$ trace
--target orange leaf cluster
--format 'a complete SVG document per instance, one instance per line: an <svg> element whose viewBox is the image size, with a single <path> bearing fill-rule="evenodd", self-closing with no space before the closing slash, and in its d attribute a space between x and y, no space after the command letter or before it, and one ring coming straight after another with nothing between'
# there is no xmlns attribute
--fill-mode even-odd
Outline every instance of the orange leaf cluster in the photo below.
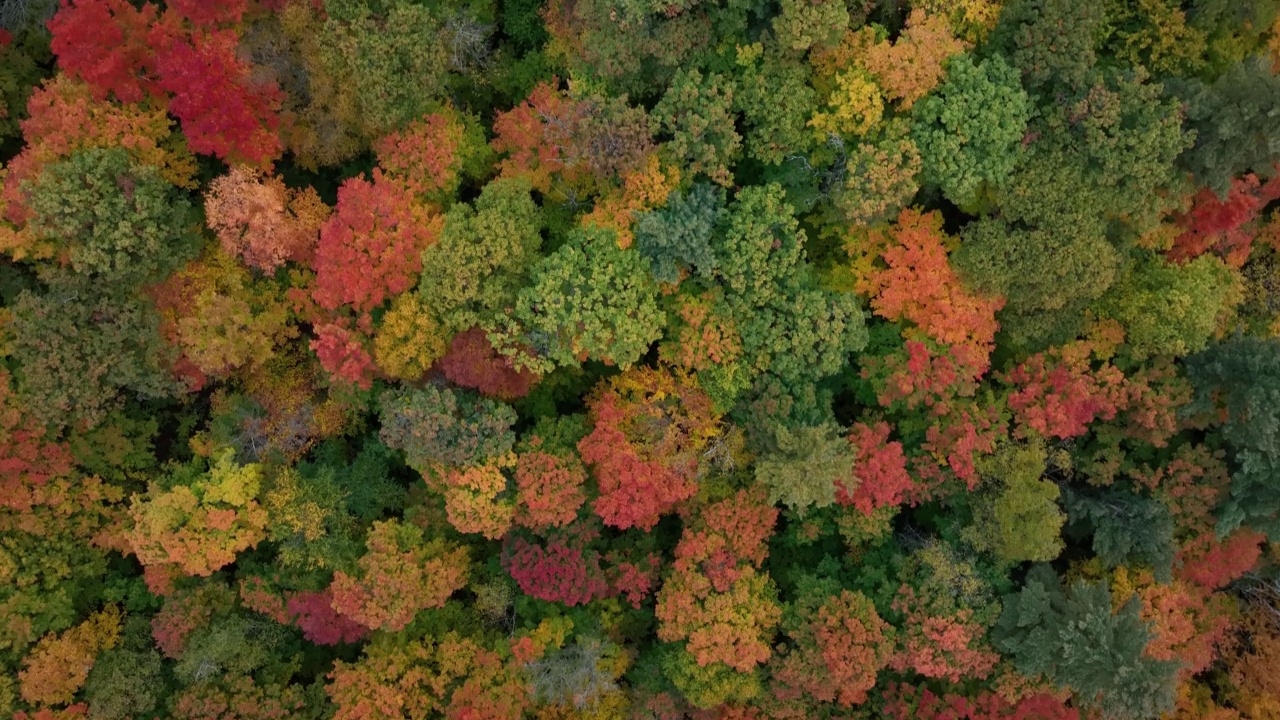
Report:
<svg viewBox="0 0 1280 720"><path fill-rule="evenodd" d="M314 252L320 228L329 215L329 209L310 186L302 191L286 188L282 180L275 176L264 178L259 171L243 166L234 166L229 173L214 180L205 195L205 207L208 225L217 235L225 252L241 257L250 267L271 273L288 261L309 263Z"/></svg>
<svg viewBox="0 0 1280 720"><path fill-rule="evenodd" d="M440 540L424 541L420 528L394 521L374 522L366 540L367 552L358 562L354 575L341 571L335 573L331 589L334 609L371 629L400 630L409 624L420 610L443 606L447 598L466 583L468 556L466 548L452 548Z"/></svg>
<svg viewBox="0 0 1280 720"><path fill-rule="evenodd" d="M18 673L20 694L24 701L31 704L56 705L70 703L85 681L100 651L114 647L120 636L121 613L114 605L95 613L82 623L58 635L49 635L41 639L24 659L25 668Z"/></svg>

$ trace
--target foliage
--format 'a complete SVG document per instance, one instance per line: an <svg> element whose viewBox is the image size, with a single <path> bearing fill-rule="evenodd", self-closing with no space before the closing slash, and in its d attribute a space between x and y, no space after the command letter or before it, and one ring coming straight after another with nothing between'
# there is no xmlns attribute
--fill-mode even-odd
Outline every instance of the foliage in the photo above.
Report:
<svg viewBox="0 0 1280 720"><path fill-rule="evenodd" d="M465 548L453 547L440 540L426 540L420 528L393 520L373 523L366 540L367 551L356 563L353 572L337 571L330 589L333 609L370 629L400 630L408 625L419 611L442 606L450 595L465 584L467 573L467 552Z"/></svg>
<svg viewBox="0 0 1280 720"><path fill-rule="evenodd" d="M976 207L987 194L1003 187L1017 164L1022 141L1031 112L1030 102L1013 69L998 55L976 64L967 54L952 59L947 68L947 75L936 94L922 101L914 112L913 136L920 150L926 180L938 185L947 197L961 207Z"/></svg>
<svg viewBox="0 0 1280 720"><path fill-rule="evenodd" d="M514 368L546 372L557 366L572 366L588 358L625 368L635 363L660 336L663 315L655 300L656 288L644 259L635 250L619 248L611 231L580 229L553 254L542 259L532 270L532 282L518 293L511 322L489 337L499 352L513 358Z"/></svg>
<svg viewBox="0 0 1280 720"><path fill-rule="evenodd" d="M0 716L24 720L323 720L801 720L1236 719L1280 716L1277 449L1280 225L1276 71L1280 70L1280 0L778 0L458 0L8 0L0 3Z"/></svg>
<svg viewBox="0 0 1280 720"><path fill-rule="evenodd" d="M1030 675L1043 673L1058 686L1071 688L1081 706L1101 712L1105 717L1154 718L1173 707L1174 676L1178 667L1177 661L1155 660L1144 653L1151 636L1148 624L1140 618L1137 598L1129 600L1117 611L1113 611L1111 592L1105 583L1076 582L1065 589L1053 571L1045 566L1037 566L1018 595L1006 599L1004 611L993 634L997 647L1011 654L1019 671Z"/></svg>

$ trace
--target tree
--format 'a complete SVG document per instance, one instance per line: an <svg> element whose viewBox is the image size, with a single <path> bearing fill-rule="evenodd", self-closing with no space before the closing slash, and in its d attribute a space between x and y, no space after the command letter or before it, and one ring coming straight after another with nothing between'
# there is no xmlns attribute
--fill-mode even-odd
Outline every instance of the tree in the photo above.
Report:
<svg viewBox="0 0 1280 720"><path fill-rule="evenodd" d="M1006 300L1000 318L1001 326L1016 343L1035 348L1074 337L1081 325L1084 309L1103 295L1115 281L1119 273L1120 257L1114 246L1101 236L1083 233L1077 228L1026 228L998 218L978 219L966 228L962 242L952 257L955 267L971 288L989 296L1002 296Z"/></svg>
<svg viewBox="0 0 1280 720"><path fill-rule="evenodd" d="M1068 438L1083 435L1095 419L1110 420L1126 403L1123 374L1113 365L1105 363L1095 371L1090 363L1096 349L1087 341L1076 341L1032 356L999 378L1015 388L1008 395L1008 404L1018 424L1017 434L1025 437L1032 431L1044 437Z"/></svg>
<svg viewBox="0 0 1280 720"><path fill-rule="evenodd" d="M160 319L148 302L136 299L120 299L100 294L102 290L71 279L56 279L43 295L24 290L15 301L8 330L12 339L11 354L17 365L15 374L19 394L28 413L53 432L69 426L87 430L99 424L120 403L123 390L145 398L162 398L182 391L169 372L169 356L159 334Z"/></svg>
<svg viewBox="0 0 1280 720"><path fill-rule="evenodd" d="M655 300L657 289L643 257L634 250L618 248L614 233L594 228L575 228L567 242L533 267L531 284L520 290L510 320L488 336L500 353L513 358L514 368L547 372L555 367L573 366L588 358L627 368L636 362L660 336L664 317Z"/></svg>
<svg viewBox="0 0 1280 720"><path fill-rule="evenodd" d="M663 514L669 513L694 495L702 451L719 432L719 417L706 394L699 390L684 373L666 368L635 368L611 380L590 403L591 432L576 445L583 461L590 466L600 491L592 508L609 525L623 529L635 526L649 531Z"/></svg>
<svg viewBox="0 0 1280 720"><path fill-rule="evenodd" d="M687 192L674 192L667 198L665 207L645 213L635 221L635 247L651 264L653 277L661 283L678 283L683 275L695 268L701 276L709 276L716 267L716 259L711 247L711 237L724 205L724 191L710 184L696 184Z"/></svg>
<svg viewBox="0 0 1280 720"><path fill-rule="evenodd" d="M384 176L404 184L420 199L447 205L456 192L464 174L473 176L486 162L488 151L480 127L475 120L455 110L448 108L424 116L393 132L374 141L373 146L378 158L378 165Z"/></svg>
<svg viewBox="0 0 1280 720"><path fill-rule="evenodd" d="M884 117L884 98L882 92L867 71L855 67L837 73L834 78L834 87L826 99L827 110L815 113L808 123L816 132L818 142L829 141L832 137L869 135L878 127Z"/></svg>
<svg viewBox="0 0 1280 720"><path fill-rule="evenodd" d="M515 498L507 490L508 480L504 472L515 463L513 454L490 459L482 465L450 470L444 477L444 503L448 519L455 529L463 533L478 533L489 539L498 539L504 536L511 527L516 510Z"/></svg>
<svg viewBox="0 0 1280 720"><path fill-rule="evenodd" d="M1063 548L1060 532L1066 517L1058 505L1059 487L1044 477L1047 470L1047 452L1043 440L1035 437L1025 445L1005 444L992 456L980 459L977 466L981 474L996 486L975 501L975 522L966 532L966 537L979 549L992 551L1000 561L1011 565L1026 561L1049 562L1057 558Z"/></svg>
<svg viewBox="0 0 1280 720"><path fill-rule="evenodd" d="M1015 72L997 55L976 64L967 54L950 60L945 79L936 94L922 101L914 110L915 122L912 133L921 153L925 179L939 187L947 198L962 207L976 207L992 192L1004 187L1017 164L1032 105Z"/></svg>
<svg viewBox="0 0 1280 720"><path fill-rule="evenodd" d="M941 228L941 217L935 213L924 215L914 210L903 210L892 230L875 236L875 245L882 246L879 255L886 268L875 267L859 282L859 292L872 296L871 305L877 314L891 321L913 323L924 335L940 344L948 345L963 367L968 379L979 380L989 367L988 357L994 348L998 325L995 316L1005 302L1000 298L983 297L968 290L949 264L946 245L948 241ZM906 336L911 337L917 333L906 331Z"/></svg>
<svg viewBox="0 0 1280 720"><path fill-rule="evenodd" d="M819 49L837 44L850 21L849 9L843 4L838 2L807 3L796 0L784 0L780 5L780 12L773 18L772 27L777 42L787 50L802 52L815 48Z"/></svg>
<svg viewBox="0 0 1280 720"><path fill-rule="evenodd" d="M1230 494L1220 512L1218 531L1222 535L1246 524L1264 533L1270 538L1280 537L1280 526L1276 519L1280 504L1280 496L1273 472L1277 455L1277 436L1276 393L1280 391L1280 347L1275 340L1241 337L1215 346L1187 360L1186 371L1196 390L1194 401L1186 408L1186 413L1226 413L1221 433L1235 457Z"/></svg>
<svg viewBox="0 0 1280 720"><path fill-rule="evenodd" d="M133 162L155 167L163 179L178 187L189 188L194 186L195 161L178 134L172 132L173 123L163 108L150 103L123 106L104 100L95 99L89 86L66 75L58 75L33 91L26 105L28 117L21 124L26 145L18 155L9 161L0 197L7 206L2 216L19 227L29 219L27 183L36 181L48 166L67 159L80 150L123 148ZM34 247L5 248L17 259L26 259L24 253L38 257L53 250L38 244ZM23 239L29 242L38 239L28 236Z"/></svg>
<svg viewBox="0 0 1280 720"><path fill-rule="evenodd" d="M682 69L677 71L662 98L653 110L653 116L672 137L667 147L689 167L690 174L704 174L720 185L728 186L732 180L730 168L740 150L742 140L734 129L733 102L735 89L731 79L714 72L705 76L697 69Z"/></svg>
<svg viewBox="0 0 1280 720"><path fill-rule="evenodd" d="M529 702L528 691L514 670L505 665L498 654L480 646L474 641L450 631L438 639L427 638L408 640L385 636L368 645L357 662L337 661L328 676L326 692L337 707L336 720L407 720L411 718L492 718L496 720L518 720Z"/></svg>
<svg viewBox="0 0 1280 720"><path fill-rule="evenodd" d="M445 353L438 361L438 367L448 380L456 385L477 390L482 394L502 400L510 401L528 394L539 379L538 375L527 369L516 370L511 358L498 354L482 328L472 328L454 336ZM425 343L418 343L417 347L430 346Z"/></svg>
<svg viewBox="0 0 1280 720"><path fill-rule="evenodd" d="M1119 321L1126 330L1126 349L1135 360L1142 361L1154 355L1189 355L1203 350L1225 317L1229 316L1240 298L1239 277L1216 257L1205 256L1181 265L1172 265L1153 259L1140 265L1130 274L1116 284L1102 303L1099 314Z"/></svg>
<svg viewBox="0 0 1280 720"><path fill-rule="evenodd" d="M394 520L374 522L365 541L367 551L356 563L351 573L341 570L335 573L330 590L334 610L371 629L403 630L419 611L443 606L451 595L466 584L469 562L466 548L451 546L441 539L426 540L421 528Z"/></svg>
<svg viewBox="0 0 1280 720"><path fill-rule="evenodd" d="M966 51L966 44L952 36L946 18L939 15L931 15L921 9L913 9L900 36L892 45L885 39L869 48L865 60L865 66L889 98L897 101L899 108L905 111L911 109L915 102L923 98L943 80L945 61Z"/></svg>
<svg viewBox="0 0 1280 720"><path fill-rule="evenodd" d="M27 203L31 213L26 229L67 257L72 271L113 284L134 285L164 276L191 256L194 248L190 203L153 167L134 163L123 149L91 149L78 152L65 161L48 166L29 187Z"/></svg>
<svg viewBox="0 0 1280 720"><path fill-rule="evenodd" d="M1210 85L1197 80L1171 85L1171 90L1187 102L1187 123L1195 132L1195 146L1178 158L1183 166L1194 174L1199 184L1208 186L1222 197L1227 196L1232 179L1250 172L1269 178L1280 161L1280 135L1263 119L1275 114L1280 93L1280 78L1272 73L1269 60L1259 55L1234 63Z"/></svg>
<svg viewBox="0 0 1280 720"><path fill-rule="evenodd" d="M515 439L510 429L516 420L516 413L507 405L471 394L430 385L420 389L397 389L384 391L379 398L382 426L379 436L389 447L404 451L409 465L425 474L440 465L462 467L481 464L487 459L505 454L512 449Z"/></svg>
<svg viewBox="0 0 1280 720"><path fill-rule="evenodd" d="M888 120L873 136L861 140L852 149L844 163L843 170L844 182L833 190L832 203L845 219L856 225L871 226L890 219L915 197L919 189L918 178L923 167L918 147L910 135L910 127L901 117Z"/></svg>
<svg viewBox="0 0 1280 720"><path fill-rule="evenodd" d="M59 65L76 78L84 81L92 87L96 98L105 99L110 93L122 102L133 103L158 92L153 74L155 58L148 36L148 29L157 19L157 5L146 3L139 10L126 0L68 0L50 21L51 47L58 58Z"/></svg>
<svg viewBox="0 0 1280 720"><path fill-rule="evenodd" d="M287 261L309 264L314 253L320 229L330 212L311 187L301 191L287 188L277 175L265 179L258 173L243 166L234 166L227 175L216 178L210 185L205 197L206 224L214 230L227 253L240 256L247 265L270 274Z"/></svg>
<svg viewBox="0 0 1280 720"><path fill-rule="evenodd" d="M274 720L298 715L305 710L306 700L303 688L298 685L261 684L246 676L241 676L227 681L198 683L187 688L175 697L173 704L173 712L191 720Z"/></svg>
<svg viewBox="0 0 1280 720"><path fill-rule="evenodd" d="M553 539L543 545L531 543L517 536L507 547L503 555L503 565L524 593L541 600L560 603L569 606L582 605L611 594L609 584L600 565L600 553L583 547L580 541Z"/></svg>
<svg viewBox="0 0 1280 720"><path fill-rule="evenodd" d="M41 639L25 658L23 669L18 675L22 699L33 705L61 705L70 704L86 679L100 653L115 646L120 636L120 612L116 607L110 606L104 610L95 613L78 625L58 635L48 635Z"/></svg>
<svg viewBox="0 0 1280 720"><path fill-rule="evenodd" d="M826 596L821 592L804 594L784 612L782 628L796 646L790 653L780 657L774 672L774 680L789 692L801 692L821 702L834 702L845 708L866 702L868 691L875 686L877 672L888 664L893 648L893 628L879 617L872 602L860 593L843 590L837 594Z"/></svg>
<svg viewBox="0 0 1280 720"><path fill-rule="evenodd" d="M1037 693L1010 700L997 693L983 692L973 697L951 694L937 695L927 687L911 687L902 682L890 686L890 699L884 711L889 720L1015 720L1022 718L1040 720L1081 720L1079 710L1064 705L1064 700L1047 693Z"/></svg>
<svg viewBox="0 0 1280 720"><path fill-rule="evenodd" d="M997 648L1011 655L1018 670L1026 675L1045 674L1055 685L1071 688L1080 705L1110 718L1156 718L1174 706L1174 679L1179 665L1178 661L1156 660L1144 654L1151 637L1148 623L1140 619L1140 602L1135 596L1115 612L1110 590L1105 582L1089 584L1079 580L1065 590L1057 576L1047 566L1036 566L1019 593L1006 598L1003 612L993 635Z"/></svg>
<svg viewBox="0 0 1280 720"><path fill-rule="evenodd" d="M712 247L718 262L714 277L723 285L726 304L742 340L742 365L752 381L768 371L789 388L799 391L806 385L838 373L849 355L866 345L866 329L855 295L832 292L820 286L805 260L804 247L806 240L779 184L744 188L719 223Z"/></svg>
<svg viewBox="0 0 1280 720"><path fill-rule="evenodd" d="M811 143L812 135L806 125L816 110L815 90L809 84L811 70L808 64L775 49L771 43L767 48L757 44L737 49L734 101L734 110L740 113L745 128L743 144L747 156L769 165L779 165L789 157L803 152ZM836 10L824 6L823 11Z"/></svg>
<svg viewBox="0 0 1280 720"><path fill-rule="evenodd" d="M889 667L899 672L911 671L930 678L940 678L956 684L967 678L983 679L987 677L1000 659L998 654L988 649L984 641L985 629L975 618L973 609L967 607L948 613L939 613L934 600L919 594L911 586L903 585L894 599L892 609L905 618L898 634L897 648L888 663Z"/></svg>
<svg viewBox="0 0 1280 720"><path fill-rule="evenodd" d="M770 658L769 641L781 617L773 582L767 574L757 571L767 556L766 540L776 520L777 511L763 504L759 493L740 492L734 496L704 507L700 516L684 530L676 550L677 561L658 594L655 612L659 621L657 637L664 642L685 641L684 650L698 667L713 669L724 665L739 673L747 673ZM687 665L677 674L684 675L694 670Z"/></svg>
<svg viewBox="0 0 1280 720"><path fill-rule="evenodd" d="M158 89L174 94L168 104L170 113L179 119L193 151L213 155L224 160L265 167L283 152L278 132L280 122L278 111L284 96L273 80L264 82L253 77L252 67L237 56L238 33L228 29L193 32L187 37L177 37L163 21L151 28L147 40L154 54Z"/></svg>
<svg viewBox="0 0 1280 720"><path fill-rule="evenodd" d="M914 481L907 470L903 444L898 441L888 441L891 429L888 423L882 421L872 424L858 422L851 427L848 440L857 453L854 463L854 477L857 482L856 486L851 492L844 484L837 484L837 501L842 505L851 505L865 516L870 517L882 508L892 508L904 502L913 488Z"/></svg>
<svg viewBox="0 0 1280 720"><path fill-rule="evenodd" d="M156 650L149 623L145 618L130 616L124 620L119 642L112 648L104 651L97 656L85 682L83 690L90 717L105 720L127 720L153 712L162 698L163 688L161 656Z"/></svg>
<svg viewBox="0 0 1280 720"><path fill-rule="evenodd" d="M379 367L387 376L407 381L414 381L424 376L434 363L446 354L448 333L435 314L418 293L407 292L395 297L389 309L383 316L374 338L373 353Z"/></svg>
<svg viewBox="0 0 1280 720"><path fill-rule="evenodd" d="M1092 531L1094 552L1109 569L1122 565L1130 567L1149 567L1162 582L1170 582L1173 560L1173 525L1167 508L1157 500L1132 495L1121 490L1111 489L1101 496L1069 491L1066 497L1066 506L1074 524Z"/></svg>
<svg viewBox="0 0 1280 720"><path fill-rule="evenodd" d="M333 215L322 225L315 257L316 277L312 297L321 308L332 312L346 305L359 314L367 314L392 297L410 289L422 268L421 252L436 242L439 230L438 220L402 186L392 183L352 178L343 183L338 192L338 202Z"/></svg>
<svg viewBox="0 0 1280 720"><path fill-rule="evenodd" d="M1268 203L1280 197L1280 176L1274 177L1264 183L1253 173L1231 179L1230 188L1223 199L1211 188L1202 188L1192 197L1190 211L1175 217L1186 230L1174 240L1168 254L1174 261L1185 262L1211 249L1233 267L1241 267L1248 262L1253 241L1258 234L1258 216Z"/></svg>
<svg viewBox="0 0 1280 720"><path fill-rule="evenodd" d="M428 114L443 95L449 60L446 43L422 43L420 38L441 36L443 19L429 8L406 0L390 2L346 2L337 10L329 12L321 29L318 50L321 67L333 79L340 106L353 126L367 139L382 137Z"/></svg>
<svg viewBox="0 0 1280 720"><path fill-rule="evenodd" d="M565 526L575 519L586 498L583 486L588 477L585 468L575 452L559 453L541 449L545 443L536 435L528 451L519 453L515 469L517 501L516 523L534 530Z"/></svg>
<svg viewBox="0 0 1280 720"><path fill-rule="evenodd" d="M1007 219L1020 221L1039 229L1080 236L1113 237L1120 226L1139 235L1157 227L1164 213L1175 208L1185 190L1186 176L1174 163L1191 144L1193 136L1184 129L1182 105L1167 96L1161 84L1150 82L1148 74L1140 69L1130 72L1113 70L1098 74L1074 101L1062 101L1044 109L1029 129L1025 157L999 202Z"/></svg>
<svg viewBox="0 0 1280 720"><path fill-rule="evenodd" d="M212 251L199 261L191 263L148 291L163 319L161 331L166 340L183 354L174 364L175 372L186 377L189 386L196 387L209 377L224 378L239 370L264 366L273 358L276 347L297 335L288 309L274 285L253 282L249 273L225 253Z"/></svg>
<svg viewBox="0 0 1280 720"><path fill-rule="evenodd" d="M1019 0L1008 5L1000 29L996 30L997 41L1007 49L1006 56L1021 73L1027 87L1034 91L1046 94L1057 89L1076 91L1082 88L1091 80L1097 60L1097 50L1109 9L1106 5L1073 3L1062 0Z"/></svg>
<svg viewBox="0 0 1280 720"><path fill-rule="evenodd" d="M56 440L25 408L14 392L11 375L5 370L0 370L0 479L0 507L17 510L28 509L42 486L52 479L71 475L73 458L68 444Z"/></svg>
<svg viewBox="0 0 1280 720"><path fill-rule="evenodd" d="M803 514L809 508L821 509L834 503L840 490L847 493L852 491L856 457L855 452L838 427L831 425L789 427L780 423L773 427L772 446L756 461L755 476L757 482L769 489L770 503L782 502L792 510Z"/></svg>
<svg viewBox="0 0 1280 720"><path fill-rule="evenodd" d="M234 452L229 449L220 453L207 472L195 474L193 478L179 477L171 488L152 487L146 497L135 496L130 511L135 524L128 537L131 548L144 565L177 564L186 574L206 577L235 560L237 553L256 546L264 537L268 517L255 498L261 489L262 469L256 464L240 466L233 460Z"/></svg>
<svg viewBox="0 0 1280 720"><path fill-rule="evenodd" d="M486 185L473 208L465 204L457 204L444 216L437 242L422 253L422 272L418 285L419 293L444 324L455 332L490 324L515 302L520 288L526 281L529 267L535 263L540 244L541 212L530 196L530 185L520 179L501 179Z"/></svg>

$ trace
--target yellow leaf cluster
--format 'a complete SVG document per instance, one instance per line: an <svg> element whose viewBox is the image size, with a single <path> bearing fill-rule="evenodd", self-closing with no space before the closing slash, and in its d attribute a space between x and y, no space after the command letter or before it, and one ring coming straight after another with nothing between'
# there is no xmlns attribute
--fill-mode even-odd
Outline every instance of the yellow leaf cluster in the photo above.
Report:
<svg viewBox="0 0 1280 720"><path fill-rule="evenodd" d="M447 330L438 320L416 292L409 292L396 297L391 308L383 318L374 339L374 357L379 366L388 376L412 382L422 377L437 359L443 356L447 350Z"/></svg>

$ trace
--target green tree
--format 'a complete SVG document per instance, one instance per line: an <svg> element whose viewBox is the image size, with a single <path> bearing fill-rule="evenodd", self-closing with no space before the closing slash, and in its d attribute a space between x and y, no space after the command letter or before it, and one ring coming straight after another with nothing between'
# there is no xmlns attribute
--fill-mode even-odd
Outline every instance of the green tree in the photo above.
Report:
<svg viewBox="0 0 1280 720"><path fill-rule="evenodd" d="M143 399L159 399L180 393L182 388L169 371L172 355L161 339L159 315L148 301L132 297L122 298L104 294L105 288L74 278L55 279L43 294L23 290L14 304L8 329L11 339L11 356L16 363L19 392L29 413L54 430L73 425L85 429L98 425L120 402L125 391Z"/></svg>
<svg viewBox="0 0 1280 720"><path fill-rule="evenodd" d="M1165 583L1171 582L1174 550L1172 518L1165 504L1156 499L1134 495L1121 489L1111 488L1099 494L1071 491L1066 492L1065 503L1072 522L1070 531L1077 536L1091 533L1093 551L1110 569L1124 565L1150 567L1159 581Z"/></svg>
<svg viewBox="0 0 1280 720"><path fill-rule="evenodd" d="M516 438L511 429L516 420L515 411L508 405L464 391L428 385L422 388L400 388L384 391L379 398L379 409L382 425L379 435L383 443L392 448L405 451L408 464L423 473L439 465L462 467L478 465L487 459L510 452Z"/></svg>
<svg viewBox="0 0 1280 720"><path fill-rule="evenodd" d="M1097 60L1096 50L1103 37L1107 18L1105 3L1080 3L1069 0L1017 0L1006 5L993 42L1022 74L1026 86L1034 91L1049 93L1056 89L1075 91L1081 89L1089 82Z"/></svg>
<svg viewBox="0 0 1280 720"><path fill-rule="evenodd" d="M756 480L769 490L770 503L781 502L794 511L803 514L807 509L828 507L835 502L838 487L843 485L848 493L852 493L854 481L856 452L839 427L832 424L794 427L779 424L774 427L771 447L756 461L755 472Z"/></svg>
<svg viewBox="0 0 1280 720"><path fill-rule="evenodd" d="M450 59L447 43L442 42L445 30L443 21L431 7L408 0L377 2L369 0L345 0L326 4L327 20L323 27L319 51L323 66L333 79L345 117L368 139L377 138L427 114L443 97Z"/></svg>
<svg viewBox="0 0 1280 720"><path fill-rule="evenodd" d="M423 268L418 291L425 303L454 332L489 323L506 308L511 306L541 243L541 211L532 200L527 180L496 180L483 189L473 208L465 204L455 205L447 214L438 241L423 252Z"/></svg>
<svg viewBox="0 0 1280 720"><path fill-rule="evenodd" d="M995 647L1011 656L1018 671L1030 677L1043 675L1060 687L1072 689L1078 703L1109 718L1129 720L1154 719L1173 709L1178 662L1155 660L1144 654L1151 635L1148 625L1140 616L1141 600L1135 595L1115 612L1107 583L1078 582L1065 589L1052 569L1043 565L1033 568L1020 592L1004 599L1004 610L993 633Z"/></svg>
<svg viewBox="0 0 1280 720"><path fill-rule="evenodd" d="M1180 103L1163 96L1163 85L1149 82L1143 69L1127 72L1113 70L1099 74L1079 94L1066 96L1041 111L1039 119L1031 125L1029 138L1035 138L998 203L1004 216L1036 226L1098 235L1113 234L1120 227L1140 235L1152 229L1167 211L1175 209L1185 185L1184 173L1174 164L1181 153L1190 146L1192 135L1183 130Z"/></svg>
<svg viewBox="0 0 1280 720"><path fill-rule="evenodd" d="M805 155L814 135L806 124L817 109L815 92L809 83L811 72L809 65L796 58L777 52L772 44L762 49L758 44L739 49L735 78L734 109L741 113L745 127L743 142L747 156L762 163L776 165L793 155ZM824 6L839 5L828 1Z"/></svg>
<svg viewBox="0 0 1280 720"><path fill-rule="evenodd" d="M1267 534L1273 540L1280 539L1280 479L1276 476L1280 463L1280 340L1237 337L1187 359L1186 372L1195 387L1195 398L1183 411L1189 414L1226 412L1220 431L1232 453L1234 467L1230 495L1220 510L1218 532L1224 536L1244 524Z"/></svg>
<svg viewBox="0 0 1280 720"><path fill-rule="evenodd" d="M716 259L711 247L712 236L717 222L724 210L724 190L709 184L696 184L687 192L676 191L669 196L664 207L641 215L634 224L635 248L650 261L654 278L663 283L677 283L683 270L695 267L700 275L709 276L716 267Z"/></svg>
<svg viewBox="0 0 1280 720"><path fill-rule="evenodd" d="M1033 108L1016 71L997 55L978 63L966 54L950 60L946 78L936 93L915 105L913 135L922 156L924 179L939 187L947 198L962 208L978 208L995 192L1006 185L1021 156L1022 143Z"/></svg>
<svg viewBox="0 0 1280 720"><path fill-rule="evenodd" d="M1125 330L1126 351L1133 359L1140 362L1157 355L1188 355L1205 349L1220 323L1241 299L1240 277L1217 256L1206 254L1180 266L1155 257L1147 257L1114 286L1098 304L1098 315L1119 321Z"/></svg>
<svg viewBox="0 0 1280 720"><path fill-rule="evenodd" d="M635 250L619 248L614 231L592 227L574 229L567 242L533 268L532 283L519 292L512 314L490 337L498 351L513 358L514 365L545 372L557 367L573 366L589 358L613 364L625 369L640 359L660 336L666 319L656 300L657 288L644 257Z"/></svg>
<svg viewBox="0 0 1280 720"><path fill-rule="evenodd" d="M1186 102L1188 127L1195 132L1195 145L1179 158L1182 166L1193 173L1198 183L1210 187L1221 197L1226 197L1233 179L1250 171L1269 178L1280 161L1280 126L1274 119L1280 112L1280 76L1272 72L1272 59L1259 55L1235 63L1210 84L1195 80L1169 83L1171 92Z"/></svg>
<svg viewBox="0 0 1280 720"><path fill-rule="evenodd" d="M993 455L981 458L977 464L978 471L993 485L973 499L976 505L974 523L965 530L965 537L978 549L990 551L1001 561L1010 565L1026 561L1048 562L1057 558L1063 547L1060 532L1066 517L1058 505L1059 487L1045 477L1048 459L1044 441L1036 438L1024 444L1006 443Z"/></svg>
<svg viewBox="0 0 1280 720"><path fill-rule="evenodd" d="M28 187L28 204L32 212L27 229L67 255L72 270L114 286L136 284L160 278L194 255L195 237L190 203L153 167L132 162L124 148L84 150L46 168Z"/></svg>
<svg viewBox="0 0 1280 720"><path fill-rule="evenodd" d="M730 77L715 73L705 75L695 68L677 72L659 103L655 106L652 115L672 137L667 147L688 167L691 174L704 174L719 184L729 186L732 180L730 167L740 151L742 141L735 129L733 106L735 87Z"/></svg>
<svg viewBox="0 0 1280 720"><path fill-rule="evenodd" d="M1084 309L1103 295L1113 283L1119 271L1120 255L1105 238L1065 228L1045 229L1015 225L1002 218L988 217L969 224L964 233L964 240L950 259L971 287L985 294L1003 296L1007 302L999 314L1002 328L1016 344L1041 346L1070 339L1082 325Z"/></svg>

